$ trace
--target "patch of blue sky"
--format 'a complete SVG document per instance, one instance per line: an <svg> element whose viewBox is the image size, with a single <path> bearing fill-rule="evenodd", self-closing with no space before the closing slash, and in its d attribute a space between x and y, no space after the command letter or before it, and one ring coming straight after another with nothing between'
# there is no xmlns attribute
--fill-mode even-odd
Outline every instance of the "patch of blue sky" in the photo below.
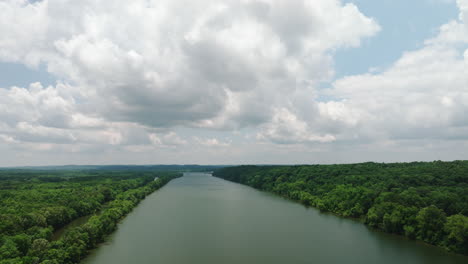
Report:
<svg viewBox="0 0 468 264"><path fill-rule="evenodd" d="M340 78L346 76L367 73L369 70L379 72L384 70L392 65L395 61L399 59L404 52L414 50L423 47L425 40L434 37L437 33L440 26L458 17L458 9L454 0L367 0L352 0L347 1L355 4L360 10L364 14L377 20L382 29L377 35L364 40L359 48L350 48L337 50L335 54L335 78Z"/></svg>
<svg viewBox="0 0 468 264"><path fill-rule="evenodd" d="M44 65L39 66L38 69L32 69L22 64L14 63L0 62L0 88L8 88L12 86L27 87L32 83L36 82L40 82L44 86L55 85L56 81L56 78L47 72Z"/></svg>

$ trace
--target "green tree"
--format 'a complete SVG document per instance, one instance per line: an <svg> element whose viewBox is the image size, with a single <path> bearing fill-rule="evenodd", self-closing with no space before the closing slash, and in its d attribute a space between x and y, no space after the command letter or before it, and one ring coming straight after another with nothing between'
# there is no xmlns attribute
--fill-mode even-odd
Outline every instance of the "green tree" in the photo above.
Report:
<svg viewBox="0 0 468 264"><path fill-rule="evenodd" d="M443 230L446 220L446 216L444 212L440 209L433 205L422 209L421 209L418 214L416 218L418 231L418 238L432 244L436 244L440 241L443 234Z"/></svg>
<svg viewBox="0 0 468 264"><path fill-rule="evenodd" d="M29 254L30 256L37 257L40 259L46 254L48 249L49 249L49 241L45 239L39 238L41 239L35 239L32 243L31 247L28 254Z"/></svg>
<svg viewBox="0 0 468 264"><path fill-rule="evenodd" d="M25 234L19 234L17 235L12 237L12 239L16 245L21 254L22 255L26 255L31 245L31 237Z"/></svg>
<svg viewBox="0 0 468 264"><path fill-rule="evenodd" d="M6 259L15 258L19 256L20 256L20 252L17 247L13 240L12 240L8 238L3 241L3 244L0 248L0 259Z"/></svg>
<svg viewBox="0 0 468 264"><path fill-rule="evenodd" d="M447 221L444 227L444 229L447 234L445 243L448 248L454 251L459 253L468 255L468 217L462 215L456 214L458 215L453 215L447 218Z"/></svg>

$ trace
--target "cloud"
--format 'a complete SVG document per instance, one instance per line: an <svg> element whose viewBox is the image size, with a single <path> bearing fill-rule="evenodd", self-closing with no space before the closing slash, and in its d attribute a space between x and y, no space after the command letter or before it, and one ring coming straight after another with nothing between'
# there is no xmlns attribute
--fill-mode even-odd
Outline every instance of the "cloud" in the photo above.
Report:
<svg viewBox="0 0 468 264"><path fill-rule="evenodd" d="M49 0L38 1L6 0L0 2L0 61L23 64L32 68L41 66L58 79L56 85L45 87L36 82L27 87L0 87L0 140L4 146L47 151L114 153L129 151L133 153L151 153L164 148L176 160L181 155L178 151L190 144L209 149L231 148L236 153L247 153L254 143L270 151L276 146L287 152L295 147L304 151L311 146L315 149L341 150L351 144L390 150L401 141L413 146L420 142L464 141L468 134L468 38L468 0L456 0L460 13L459 18L441 26L437 35L425 41L420 49L406 52L388 68L334 80L333 56L336 50L359 47L362 41L381 31L377 22L361 13L356 5L336 0L307 1L303 0L202 0L198 1L178 0L93 1ZM238 138L249 136L242 151L237 141L225 140L213 133L248 131ZM187 129L201 131L197 136L179 133ZM326 83L331 83L329 89L323 89Z"/></svg>
<svg viewBox="0 0 468 264"><path fill-rule="evenodd" d="M258 0L228 1L149 1L145 0L129 1L118 0L110 3L103 1L64 1L52 0L30 3L24 0L10 0L1 2L2 16L0 23L0 60L21 63L32 66L45 63L49 72L77 90L86 108L92 108L97 117L116 122L130 122L154 128L184 126L223 129L258 125L269 121L274 108L285 103L299 86L307 86L311 93L315 84L331 78L333 74L331 53L337 48L358 46L362 38L374 35L380 29L375 21L363 15L355 5L333 0L314 1Z"/></svg>
<svg viewBox="0 0 468 264"><path fill-rule="evenodd" d="M265 125L262 132L258 133L257 138L262 140L265 139L281 144L301 143L318 142L330 142L335 141L335 137L329 134L323 135L314 134L311 127L304 121L298 118L296 115L285 108L276 109L275 113L271 122Z"/></svg>
<svg viewBox="0 0 468 264"><path fill-rule="evenodd" d="M232 144L229 142L224 142L219 140L215 138L201 138L195 137L195 141L199 144L203 146L210 147L228 147Z"/></svg>
<svg viewBox="0 0 468 264"><path fill-rule="evenodd" d="M74 116L74 103L73 98L67 96L65 91L69 88L62 84L58 84L57 87L50 87L44 88L38 83L33 83L27 88L13 87L9 89L0 89L0 133L14 138L19 141L36 142L48 142L52 141L63 142L73 142L75 139L72 132L66 129L70 127L71 118Z"/></svg>
<svg viewBox="0 0 468 264"><path fill-rule="evenodd" d="M154 133L149 134L149 138L151 142L153 145L164 146L179 146L187 144L187 140L184 139L178 136L175 132L171 131L163 135L159 135Z"/></svg>
<svg viewBox="0 0 468 264"><path fill-rule="evenodd" d="M71 87L60 83L55 86L44 87L39 83L33 83L27 88L15 87L0 89L0 138L4 143L28 146L34 145L41 146L49 146L46 148L42 147L39 149L48 149L65 145L72 151L76 148L72 145L80 146L93 145L145 145L153 142L149 136L154 133L155 129L143 126L133 122L113 122L83 110L79 102L74 99ZM162 145L180 145L186 142L173 132L160 130Z"/></svg>
<svg viewBox="0 0 468 264"><path fill-rule="evenodd" d="M351 134L357 134L363 138L378 140L389 139L396 140L411 139L415 140L424 139L468 140L468 119L465 114L468 110L468 73L467 62L468 26L467 19L468 1L460 0L458 4L460 9L460 19L441 26L438 36L427 40L421 49L404 53L402 57L391 66L380 74L368 73L360 75L346 77L335 81L327 94L339 99L326 104L339 104L341 109L330 116L336 120L342 120L342 132L337 138L345 138ZM349 124L355 124L350 130Z"/></svg>

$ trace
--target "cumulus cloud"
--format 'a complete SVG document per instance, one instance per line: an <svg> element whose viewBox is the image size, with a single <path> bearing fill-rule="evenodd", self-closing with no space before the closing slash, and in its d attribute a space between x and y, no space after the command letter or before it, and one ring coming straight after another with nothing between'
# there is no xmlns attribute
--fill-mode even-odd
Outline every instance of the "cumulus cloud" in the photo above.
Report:
<svg viewBox="0 0 468 264"><path fill-rule="evenodd" d="M209 136L192 137L179 135L178 130L184 128L223 131L248 131L257 141L294 146L336 146L343 142L376 142L376 146L390 146L393 140L436 139L440 140L467 139L468 120L465 114L468 110L468 0L458 0L459 18L441 26L438 35L425 41L422 48L407 52L387 69L334 79L333 58L335 50L359 47L363 39L374 36L381 30L377 22L361 13L356 5L337 0L308 1L304 0L171 0L99 1L45 0L39 1L5 0L0 2L0 61L25 64L29 67L43 66L58 80L56 85L47 87L35 82L28 87L0 87L0 141L5 144L42 150L58 149L72 151L101 151L108 148L138 152L167 149L173 152L189 144L220 149L234 146L231 141ZM331 83L329 89L318 89L326 82Z"/></svg>
<svg viewBox="0 0 468 264"><path fill-rule="evenodd" d="M13 137L16 140L30 142L45 142L43 141L71 142L75 140L73 133L65 128L69 126L74 114L73 104L73 99L60 92L67 89L64 85L60 84L56 86L63 88L50 87L44 88L38 83L32 83L28 89L17 87L13 87L9 89L0 89L0 133L9 137Z"/></svg>
<svg viewBox="0 0 468 264"><path fill-rule="evenodd" d="M262 132L258 133L257 138L270 140L277 143L284 144L299 143L322 142L330 142L335 141L335 137L329 134L321 135L312 133L314 124L309 125L304 121L298 118L296 115L285 108L277 109L276 108L272 121L264 126Z"/></svg>
<svg viewBox="0 0 468 264"><path fill-rule="evenodd" d="M71 151L76 151L74 146L99 144L104 145L143 145L152 143L150 135L154 134L154 129L143 126L137 123L121 122L113 122L102 118L94 113L88 113L80 109L80 105L69 92L72 87L60 83L55 86L44 87L39 83L33 83L28 88L15 87L0 89L0 137L5 143L30 145L35 143L43 149L45 145L49 149L66 144ZM170 145L181 144L185 142L173 132L160 130L162 137L161 145Z"/></svg>
<svg viewBox="0 0 468 264"><path fill-rule="evenodd" d="M149 134L149 138L152 144L160 146L176 146L183 145L187 144L187 141L176 134L176 133L172 131L163 135L159 135L154 133Z"/></svg>
<svg viewBox="0 0 468 264"><path fill-rule="evenodd" d="M329 80L333 75L331 52L337 48L358 46L362 38L374 35L380 29L375 21L365 16L352 4L343 4L338 0L306 1L267 0L219 1L208 0L198 1L150 1L144 0L130 1L69 1L47 0L31 3L25 0L10 0L0 3L3 15L0 21L0 60L18 62L30 65L46 64L47 69L65 82L74 86L96 113L107 120L119 122L132 122L151 127L190 126L194 127L229 128L256 125L270 121L272 109L288 100L288 96L301 86L310 87L320 81Z"/></svg>
<svg viewBox="0 0 468 264"><path fill-rule="evenodd" d="M228 147L232 144L229 142L225 142L221 141L216 138L203 138L195 137L195 141L199 144L203 146L210 147Z"/></svg>
<svg viewBox="0 0 468 264"><path fill-rule="evenodd" d="M439 34L435 37L427 40L421 49L404 53L401 58L386 70L379 74L370 73L354 76L349 76L335 81L328 94L340 99L326 104L340 104L340 111L335 111L331 118L354 123L354 130L343 124L343 137L350 133L357 133L364 137L373 137L378 140L387 139L468 139L468 119L465 114L468 110L468 62L466 54L468 50L468 0L459 0L460 15L458 20L450 22L440 27Z"/></svg>

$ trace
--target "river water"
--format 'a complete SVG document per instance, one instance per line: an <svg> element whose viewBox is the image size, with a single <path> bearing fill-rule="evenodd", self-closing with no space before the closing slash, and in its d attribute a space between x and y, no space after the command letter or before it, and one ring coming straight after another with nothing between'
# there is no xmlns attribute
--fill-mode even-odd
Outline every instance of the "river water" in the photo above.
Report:
<svg viewBox="0 0 468 264"><path fill-rule="evenodd" d="M200 173L187 173L181 178L175 179L158 191L149 196L122 221L117 230L108 241L95 250L82 263L89 264L160 264L229 264L233 263L250 264L283 264L287 263L348 264L468 264L468 257L449 254L440 249L400 237L370 230L364 225L355 221L321 213L317 209L306 208L296 203L241 185Z"/></svg>

